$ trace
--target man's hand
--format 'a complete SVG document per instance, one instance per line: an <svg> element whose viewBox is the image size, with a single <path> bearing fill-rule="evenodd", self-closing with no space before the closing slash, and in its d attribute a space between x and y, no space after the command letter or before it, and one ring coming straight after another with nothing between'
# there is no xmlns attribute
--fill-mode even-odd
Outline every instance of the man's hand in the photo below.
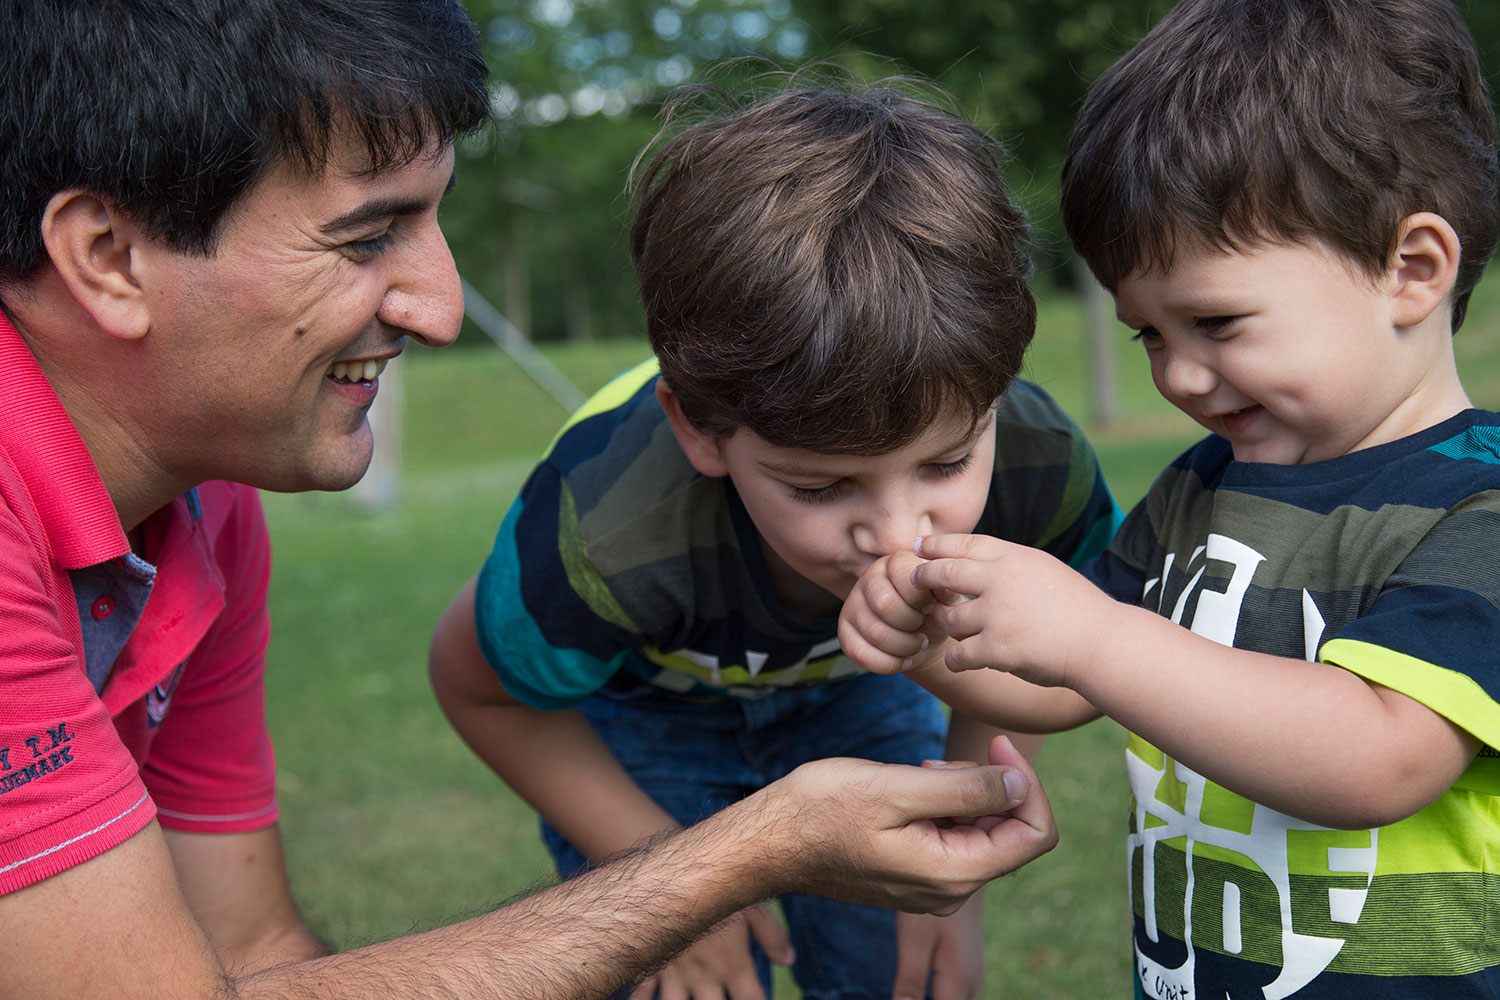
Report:
<svg viewBox="0 0 1500 1000"><path fill-rule="evenodd" d="M987 882L1040 856L1055 845L1057 836L1050 807L1032 768L1003 736L989 745L990 767L922 768L842 758L812 762L716 817L730 828L759 827L754 840L764 851L766 897L790 891L810 892L842 900L914 912L951 913Z"/></svg>
<svg viewBox="0 0 1500 1000"><path fill-rule="evenodd" d="M787 934L769 906L761 902L735 914L652 976L646 978L631 994L632 1000L766 1000L750 950L752 936L773 962L789 966L795 958Z"/></svg>
<svg viewBox="0 0 1500 1000"><path fill-rule="evenodd" d="M937 594L937 605L931 614L952 639L944 655L947 666L956 671L984 668L1004 670L1037 685L1071 687L1074 679L1100 661L1100 637L1109 634L1108 620L1119 605L1082 576L1044 551L981 535L935 535L919 538L915 553L922 559L911 574L910 587Z"/></svg>

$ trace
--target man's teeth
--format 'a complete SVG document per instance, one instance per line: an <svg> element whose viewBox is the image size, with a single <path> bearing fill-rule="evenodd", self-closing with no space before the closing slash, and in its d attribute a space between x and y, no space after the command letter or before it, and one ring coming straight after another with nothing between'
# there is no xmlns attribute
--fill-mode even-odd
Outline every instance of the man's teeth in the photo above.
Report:
<svg viewBox="0 0 1500 1000"><path fill-rule="evenodd" d="M345 381L370 381L375 379L383 372L387 365L387 359L373 360L333 363L326 374L336 380Z"/></svg>

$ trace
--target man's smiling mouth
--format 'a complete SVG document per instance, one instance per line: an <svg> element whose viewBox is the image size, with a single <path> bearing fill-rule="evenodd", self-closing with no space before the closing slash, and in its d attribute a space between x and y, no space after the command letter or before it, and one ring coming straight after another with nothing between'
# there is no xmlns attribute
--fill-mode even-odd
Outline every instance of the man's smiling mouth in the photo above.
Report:
<svg viewBox="0 0 1500 1000"><path fill-rule="evenodd" d="M388 359L336 362L329 367L325 376L339 383L371 382L384 371L388 363Z"/></svg>

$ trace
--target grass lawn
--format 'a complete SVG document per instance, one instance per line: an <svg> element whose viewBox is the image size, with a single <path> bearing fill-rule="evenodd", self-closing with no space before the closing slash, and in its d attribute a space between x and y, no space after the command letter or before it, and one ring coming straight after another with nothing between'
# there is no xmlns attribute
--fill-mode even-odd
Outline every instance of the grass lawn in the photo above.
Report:
<svg viewBox="0 0 1500 1000"><path fill-rule="evenodd" d="M479 567L506 507L536 456L566 415L495 350L410 351L403 360L407 411L402 503L394 513L357 514L341 494L268 495L265 499L277 550L268 695L280 770L283 825L295 893L312 927L342 949L439 924L487 909L550 878L531 812L474 759L441 718L425 679L425 648L431 625L456 589ZM986 892L987 996L1098 997L1128 995L1129 975L1123 844L1126 802L1120 729L1105 721L1048 739L1039 766L1062 827L1062 844L1048 856L991 886ZM1121 505L1133 503L1164 464L1197 435L1193 425L1155 395L1139 353L1120 333L1122 420L1091 433ZM1068 298L1045 300L1028 373L1079 415L1086 411L1080 307ZM1458 341L1461 368L1477 405L1500 409L1500 288L1482 289ZM560 346L547 352L582 387L589 390L645 354L643 342Z"/></svg>

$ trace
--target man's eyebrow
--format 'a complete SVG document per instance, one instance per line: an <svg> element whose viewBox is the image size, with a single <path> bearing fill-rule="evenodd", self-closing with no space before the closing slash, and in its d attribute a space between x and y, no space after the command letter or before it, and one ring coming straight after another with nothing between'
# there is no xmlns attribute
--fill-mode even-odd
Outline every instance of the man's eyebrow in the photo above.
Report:
<svg viewBox="0 0 1500 1000"><path fill-rule="evenodd" d="M362 228L372 223L392 218L418 214L427 210L431 203L425 198L402 196L387 196L372 199L321 225L318 230L324 235L332 235ZM456 183L456 169L450 176L444 191L444 195L451 191Z"/></svg>

